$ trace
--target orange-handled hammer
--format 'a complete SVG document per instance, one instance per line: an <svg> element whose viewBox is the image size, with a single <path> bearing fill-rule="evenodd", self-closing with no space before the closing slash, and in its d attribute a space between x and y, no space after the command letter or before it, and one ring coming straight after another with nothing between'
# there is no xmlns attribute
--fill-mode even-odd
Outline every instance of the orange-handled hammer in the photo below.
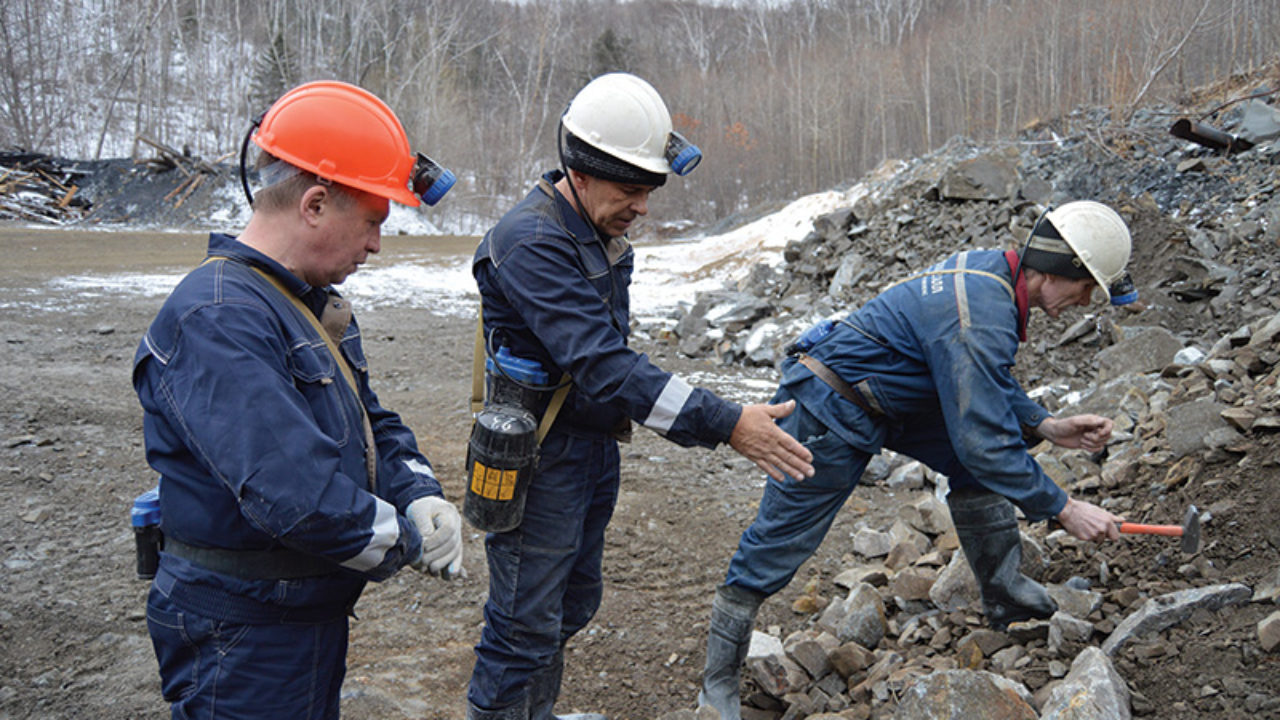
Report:
<svg viewBox="0 0 1280 720"><path fill-rule="evenodd" d="M1182 525L1156 525L1122 522L1117 524L1119 532L1125 534L1144 534L1182 537L1181 550L1189 555L1198 552L1200 545L1200 523L1199 512L1193 504L1188 508Z"/></svg>

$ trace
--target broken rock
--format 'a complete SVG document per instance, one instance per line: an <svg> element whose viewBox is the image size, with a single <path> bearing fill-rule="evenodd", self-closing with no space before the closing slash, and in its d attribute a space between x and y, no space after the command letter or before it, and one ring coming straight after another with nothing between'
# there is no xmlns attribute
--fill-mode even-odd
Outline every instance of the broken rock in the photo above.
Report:
<svg viewBox="0 0 1280 720"><path fill-rule="evenodd" d="M1128 687L1123 678L1117 673L1108 656L1096 647L1088 647L1076 657L1067 676L1054 687L1042 709L1040 720L1127 720L1130 716L1130 695Z"/></svg>
<svg viewBox="0 0 1280 720"><path fill-rule="evenodd" d="M1137 636L1161 631L1186 620L1198 609L1215 611L1226 606L1247 602L1251 595L1251 589L1241 583L1227 584L1180 591L1152 598L1121 622L1102 645L1102 649L1109 655L1113 655Z"/></svg>
<svg viewBox="0 0 1280 720"><path fill-rule="evenodd" d="M947 670L930 673L906 689L893 716L896 720L940 720L954 718L982 718L986 720L1036 720L1037 714L1031 705L1031 695L1023 686L988 672L964 670Z"/></svg>

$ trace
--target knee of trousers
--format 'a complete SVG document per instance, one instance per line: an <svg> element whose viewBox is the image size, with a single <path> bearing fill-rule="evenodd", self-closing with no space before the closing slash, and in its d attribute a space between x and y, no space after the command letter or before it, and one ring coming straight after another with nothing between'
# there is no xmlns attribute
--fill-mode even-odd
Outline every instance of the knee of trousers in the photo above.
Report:
<svg viewBox="0 0 1280 720"><path fill-rule="evenodd" d="M993 492L982 490L967 490L959 493L953 491L948 495L947 502L953 525L959 530L990 531L1017 527L1016 513L1011 502L1003 496Z"/></svg>
<svg viewBox="0 0 1280 720"><path fill-rule="evenodd" d="M589 585L571 585L567 588L563 605L563 613L561 623L561 631L562 643L582 629L591 621L601 605L603 594L603 583L594 583Z"/></svg>
<svg viewBox="0 0 1280 720"><path fill-rule="evenodd" d="M712 613L711 632L736 638L741 635L750 633L760 606L766 598L765 594L732 585L721 585L717 589L712 605Z"/></svg>

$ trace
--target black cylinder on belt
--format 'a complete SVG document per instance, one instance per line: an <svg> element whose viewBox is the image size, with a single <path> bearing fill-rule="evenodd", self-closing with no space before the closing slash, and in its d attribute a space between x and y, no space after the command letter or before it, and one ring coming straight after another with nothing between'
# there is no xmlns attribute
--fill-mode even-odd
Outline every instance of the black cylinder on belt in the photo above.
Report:
<svg viewBox="0 0 1280 720"><path fill-rule="evenodd" d="M468 446L467 463L467 488L462 515L477 529L487 532L505 532L518 526L522 518L528 488L537 459L538 446L536 413L543 393L537 387L546 385L547 375L537 362L511 356L504 347L486 362L486 401L484 409L476 416ZM493 366L496 359L501 369Z"/></svg>

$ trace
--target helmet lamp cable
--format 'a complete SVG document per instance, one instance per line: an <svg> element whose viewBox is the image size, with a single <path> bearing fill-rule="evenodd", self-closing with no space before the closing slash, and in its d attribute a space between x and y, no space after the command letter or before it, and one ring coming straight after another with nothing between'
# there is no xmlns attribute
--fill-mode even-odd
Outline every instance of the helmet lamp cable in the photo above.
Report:
<svg viewBox="0 0 1280 720"><path fill-rule="evenodd" d="M242 187L251 209L254 203L254 198L251 192L247 176L247 153L251 138L254 133L260 126L262 121L265 116L265 112L256 117L252 122L242 141L239 158L239 173Z"/></svg>

